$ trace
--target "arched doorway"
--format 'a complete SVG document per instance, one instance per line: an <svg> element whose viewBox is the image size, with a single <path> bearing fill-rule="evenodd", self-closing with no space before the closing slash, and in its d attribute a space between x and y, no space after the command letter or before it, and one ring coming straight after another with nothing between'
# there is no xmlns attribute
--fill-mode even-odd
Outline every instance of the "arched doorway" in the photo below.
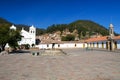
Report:
<svg viewBox="0 0 120 80"><path fill-rule="evenodd" d="M104 43L102 41L102 48L104 48Z"/></svg>
<svg viewBox="0 0 120 80"><path fill-rule="evenodd" d="M108 42L106 42L106 49L108 49Z"/></svg>
<svg viewBox="0 0 120 80"><path fill-rule="evenodd" d="M58 44L58 47L60 47L60 44Z"/></svg>
<svg viewBox="0 0 120 80"><path fill-rule="evenodd" d="M112 46L111 41L107 41L106 44L107 51L108 50L112 50Z"/></svg>
<svg viewBox="0 0 120 80"><path fill-rule="evenodd" d="M110 40L109 44L110 46L110 50L112 50L112 45Z"/></svg>
<svg viewBox="0 0 120 80"><path fill-rule="evenodd" d="M49 47L49 44L47 44L47 47Z"/></svg>
<svg viewBox="0 0 120 80"><path fill-rule="evenodd" d="M55 47L55 43L52 43L52 49L56 48Z"/></svg>
<svg viewBox="0 0 120 80"><path fill-rule="evenodd" d="M97 41L97 48L99 48L99 43Z"/></svg>
<svg viewBox="0 0 120 80"><path fill-rule="evenodd" d="M117 41L115 41L114 44L114 46L115 44L114 49L117 49Z"/></svg>
<svg viewBox="0 0 120 80"><path fill-rule="evenodd" d="M93 49L95 47L95 43L93 43Z"/></svg>
<svg viewBox="0 0 120 80"><path fill-rule="evenodd" d="M77 46L75 43L75 48Z"/></svg>

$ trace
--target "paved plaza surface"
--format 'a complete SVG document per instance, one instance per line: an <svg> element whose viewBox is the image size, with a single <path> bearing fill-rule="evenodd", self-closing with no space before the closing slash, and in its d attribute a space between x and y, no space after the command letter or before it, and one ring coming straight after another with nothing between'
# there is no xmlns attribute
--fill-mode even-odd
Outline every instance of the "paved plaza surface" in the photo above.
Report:
<svg viewBox="0 0 120 80"><path fill-rule="evenodd" d="M93 50L87 51L84 49L63 49L64 52L68 54L67 55L55 56L33 56L32 54L28 53L11 54L5 55L0 55L0 80L120 80L120 53L118 52L113 52L97 50Z"/></svg>

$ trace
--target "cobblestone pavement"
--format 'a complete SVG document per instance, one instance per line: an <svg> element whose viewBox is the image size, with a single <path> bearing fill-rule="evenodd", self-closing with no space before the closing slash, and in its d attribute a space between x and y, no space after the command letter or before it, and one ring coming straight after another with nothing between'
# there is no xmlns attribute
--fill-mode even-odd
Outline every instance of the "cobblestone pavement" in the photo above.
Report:
<svg viewBox="0 0 120 80"><path fill-rule="evenodd" d="M67 55L57 56L34 56L28 53L24 54L16 54L4 55L0 55L0 80L120 80L120 53L111 52L105 51L99 51L95 50L91 51L86 51L83 49L63 49L63 51L67 53Z"/></svg>

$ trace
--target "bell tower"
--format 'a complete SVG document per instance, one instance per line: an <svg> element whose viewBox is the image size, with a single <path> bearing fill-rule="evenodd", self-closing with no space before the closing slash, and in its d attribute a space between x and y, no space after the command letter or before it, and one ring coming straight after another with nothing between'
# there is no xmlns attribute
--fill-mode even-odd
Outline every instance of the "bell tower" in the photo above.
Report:
<svg viewBox="0 0 120 80"><path fill-rule="evenodd" d="M110 24L109 31L109 36L113 37L114 35L114 31L113 24Z"/></svg>
<svg viewBox="0 0 120 80"><path fill-rule="evenodd" d="M29 33L31 37L31 45L34 44L35 44L36 34L36 28L32 25L29 29Z"/></svg>
<svg viewBox="0 0 120 80"><path fill-rule="evenodd" d="M113 51L114 51L114 45L115 47L114 42L114 31L113 24L110 24L109 29L109 30L108 43L108 50Z"/></svg>

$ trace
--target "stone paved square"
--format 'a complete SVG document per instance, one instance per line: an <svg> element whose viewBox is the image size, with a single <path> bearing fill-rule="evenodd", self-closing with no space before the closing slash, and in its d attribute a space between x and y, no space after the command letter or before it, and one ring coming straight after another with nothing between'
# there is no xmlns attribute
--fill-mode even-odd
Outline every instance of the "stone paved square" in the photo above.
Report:
<svg viewBox="0 0 120 80"><path fill-rule="evenodd" d="M63 49L64 52L68 54L67 55L55 56L34 56L29 53L19 54L0 55L0 80L120 80L120 53L118 52L100 51L101 50L86 51L83 49Z"/></svg>

